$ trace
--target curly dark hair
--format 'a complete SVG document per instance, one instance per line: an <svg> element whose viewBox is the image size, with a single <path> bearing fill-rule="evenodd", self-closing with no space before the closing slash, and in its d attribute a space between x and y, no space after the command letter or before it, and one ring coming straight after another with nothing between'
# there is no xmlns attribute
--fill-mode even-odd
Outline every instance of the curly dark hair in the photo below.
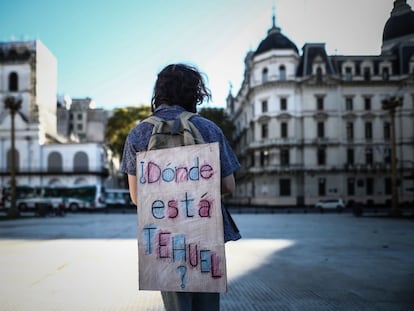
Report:
<svg viewBox="0 0 414 311"><path fill-rule="evenodd" d="M191 112L197 112L196 106L205 100L209 101L211 98L210 90L206 87L205 82L204 75L198 71L198 69L192 66L183 64L170 64L163 69L158 75L154 88L151 104L153 110L161 104L174 105L178 105Z"/></svg>

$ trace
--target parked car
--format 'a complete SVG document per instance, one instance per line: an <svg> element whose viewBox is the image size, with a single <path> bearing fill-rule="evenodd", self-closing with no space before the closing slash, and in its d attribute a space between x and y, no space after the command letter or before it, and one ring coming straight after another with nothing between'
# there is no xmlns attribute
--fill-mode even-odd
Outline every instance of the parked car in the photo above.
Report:
<svg viewBox="0 0 414 311"><path fill-rule="evenodd" d="M133 202L131 201L130 196L129 190L125 189L106 189L105 192L105 199L106 207L113 208L133 208L134 206Z"/></svg>
<svg viewBox="0 0 414 311"><path fill-rule="evenodd" d="M322 212L329 209L331 210L335 210L339 212L341 212L345 207L345 202L340 198L335 198L333 199L323 199L318 201L315 205L315 207L319 209Z"/></svg>

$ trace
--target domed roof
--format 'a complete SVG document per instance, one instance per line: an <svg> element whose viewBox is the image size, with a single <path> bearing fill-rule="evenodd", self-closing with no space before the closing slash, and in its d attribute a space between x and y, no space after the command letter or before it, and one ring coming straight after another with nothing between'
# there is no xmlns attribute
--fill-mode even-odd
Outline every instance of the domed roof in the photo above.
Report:
<svg viewBox="0 0 414 311"><path fill-rule="evenodd" d="M295 44L289 39L281 33L281 29L275 26L275 17L273 14L273 23L272 27L268 31L268 33L266 38L262 40L254 54L254 55L258 55L274 49L290 49L296 51L298 54L298 50Z"/></svg>
<svg viewBox="0 0 414 311"><path fill-rule="evenodd" d="M414 13L411 8L406 2L406 0L394 0L394 7L388 20L385 25L383 33L383 42L386 41L412 34L414 34Z"/></svg>

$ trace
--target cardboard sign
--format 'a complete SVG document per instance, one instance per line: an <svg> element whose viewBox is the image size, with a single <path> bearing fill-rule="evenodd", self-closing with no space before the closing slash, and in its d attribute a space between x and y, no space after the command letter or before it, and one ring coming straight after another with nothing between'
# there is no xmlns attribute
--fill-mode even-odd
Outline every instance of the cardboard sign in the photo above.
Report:
<svg viewBox="0 0 414 311"><path fill-rule="evenodd" d="M226 266L220 189L221 181L219 151L218 143L212 143L141 152L137 153L138 239L139 281L139 289L152 290L194 292L225 292L227 288Z"/></svg>

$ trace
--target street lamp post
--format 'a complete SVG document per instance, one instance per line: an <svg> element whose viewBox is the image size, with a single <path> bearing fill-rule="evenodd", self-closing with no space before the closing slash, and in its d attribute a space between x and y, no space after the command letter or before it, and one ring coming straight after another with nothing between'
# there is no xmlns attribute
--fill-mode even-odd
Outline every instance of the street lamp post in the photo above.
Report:
<svg viewBox="0 0 414 311"><path fill-rule="evenodd" d="M393 96L382 101L382 106L383 110L389 111L390 116L391 138L391 172L392 194L392 200L391 215L398 215L399 213L398 199L397 170L396 145L395 114L396 108L402 105L403 98L401 97Z"/></svg>
<svg viewBox="0 0 414 311"><path fill-rule="evenodd" d="M11 118L11 145L10 162L11 166L10 171L10 185L11 205L9 210L8 215L12 217L17 217L19 214L16 204L16 168L15 155L16 157L15 150L15 115L17 111L21 108L22 101L21 97L9 96L5 100L5 109L9 109Z"/></svg>

